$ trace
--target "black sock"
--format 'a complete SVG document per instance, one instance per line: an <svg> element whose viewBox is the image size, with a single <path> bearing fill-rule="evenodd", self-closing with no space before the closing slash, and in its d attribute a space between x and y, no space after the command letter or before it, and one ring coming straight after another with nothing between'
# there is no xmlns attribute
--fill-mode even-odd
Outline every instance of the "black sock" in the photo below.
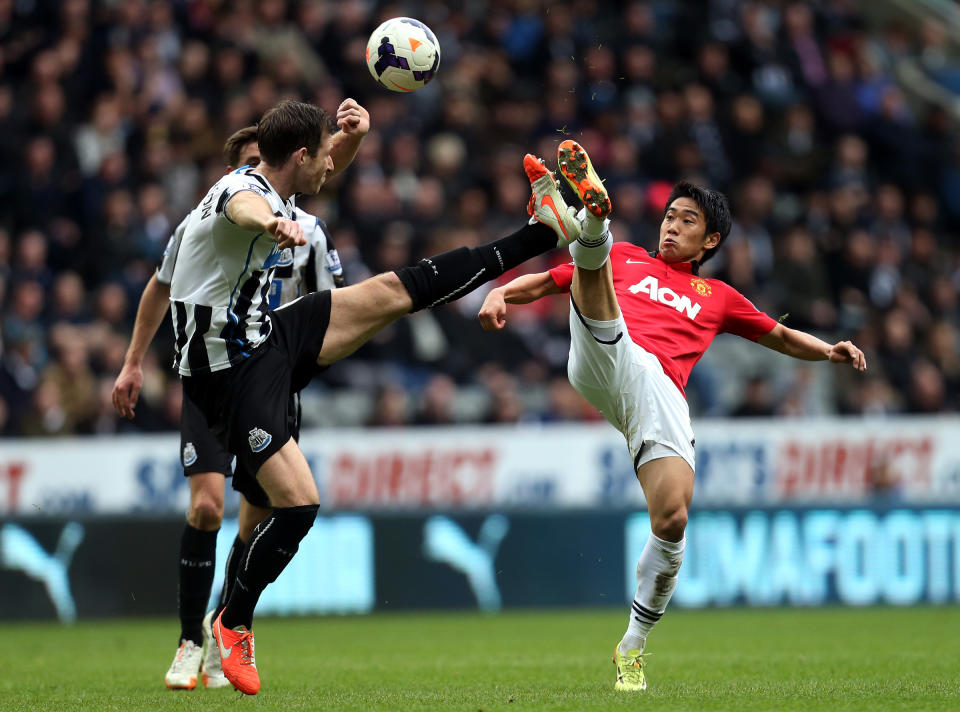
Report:
<svg viewBox="0 0 960 712"><path fill-rule="evenodd" d="M492 280L529 259L556 247L557 237L550 227L537 222L532 225L528 224L513 234L476 248L461 247L421 261L413 266L405 267L395 271L413 300L412 312L450 302L462 297L486 282Z"/></svg>
<svg viewBox="0 0 960 712"><path fill-rule="evenodd" d="M243 554L235 584L222 615L221 622L224 627L234 628L242 624L251 630L254 610L261 593L268 584L276 580L298 549L299 544L315 521L320 505L306 505L297 507L277 508L254 529L247 547Z"/></svg>
<svg viewBox="0 0 960 712"><path fill-rule="evenodd" d="M234 541L225 564L225 569L224 580L218 604L213 617L214 620L222 612L233 589L242 556L247 544L237 536Z"/></svg>
<svg viewBox="0 0 960 712"><path fill-rule="evenodd" d="M181 540L179 566L179 588L178 607L181 624L181 639L192 641L198 645L202 645L202 635L201 626L210 594L215 571L216 541L218 530L210 531L200 530L186 524Z"/></svg>

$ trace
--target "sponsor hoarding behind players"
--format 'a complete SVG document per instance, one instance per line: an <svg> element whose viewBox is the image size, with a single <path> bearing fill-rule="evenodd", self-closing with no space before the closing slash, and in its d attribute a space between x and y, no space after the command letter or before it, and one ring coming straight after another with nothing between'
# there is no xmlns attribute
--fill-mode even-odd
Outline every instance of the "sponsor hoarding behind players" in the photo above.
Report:
<svg viewBox="0 0 960 712"><path fill-rule="evenodd" d="M722 280L700 278L699 266L714 254L729 232L731 220L726 198L717 191L687 183L676 184L664 208L658 251L650 253L626 242L613 244L608 227L611 203L583 148L569 139L559 146L560 171L582 199L581 236L569 248L575 262L540 274L522 276L488 294L478 316L485 330L504 327L507 303L527 303L550 294L569 292L571 346L567 369L570 383L624 435L648 506L652 530L638 563L636 589L626 632L614 653L617 691L639 691L646 688L643 654L648 633L662 616L676 585L685 545L684 533L693 490L696 446L683 390L690 372L718 333L732 333L796 358L849 364L861 372L867 367L862 352L847 340L831 345L805 333L788 328L758 311L750 302ZM563 204L558 192L554 201Z"/></svg>

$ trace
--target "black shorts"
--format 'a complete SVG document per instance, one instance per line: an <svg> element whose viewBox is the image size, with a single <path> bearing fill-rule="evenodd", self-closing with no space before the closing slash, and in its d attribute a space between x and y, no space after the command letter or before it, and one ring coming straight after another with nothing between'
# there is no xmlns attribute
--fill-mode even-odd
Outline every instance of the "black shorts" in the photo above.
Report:
<svg viewBox="0 0 960 712"><path fill-rule="evenodd" d="M229 369L183 378L184 394L198 405L219 442L238 457L232 486L245 495L256 481L255 475L266 461L298 433L298 420L299 402L290 397L299 392L321 370L316 363L329 322L331 301L329 290L307 295L271 313L272 329L270 336L245 361Z"/></svg>
<svg viewBox="0 0 960 712"><path fill-rule="evenodd" d="M180 432L181 438L180 445L181 463L186 477L196 474L210 472L222 473L226 478L232 475L233 455L228 452L213 435L201 410L190 398L184 395L181 412Z"/></svg>
<svg viewBox="0 0 960 712"><path fill-rule="evenodd" d="M250 504L264 508L272 507L269 497L256 478L255 472L248 469L238 461L235 475L232 479L232 488L241 493ZM299 393L293 393L288 401L287 417L291 435L295 440L299 441L300 421L301 410Z"/></svg>
<svg viewBox="0 0 960 712"><path fill-rule="evenodd" d="M203 414L198 406L185 394L183 400L181 416L181 460L185 476L189 477L200 473L215 472L230 478L233 474L233 454L229 453L211 431ZM271 507L269 498L254 476L242 470L242 466L238 466L237 476L232 478L232 488L241 493L253 505L265 508ZM297 438L299 434L299 397L295 395L290 398L289 410L297 419L293 427Z"/></svg>

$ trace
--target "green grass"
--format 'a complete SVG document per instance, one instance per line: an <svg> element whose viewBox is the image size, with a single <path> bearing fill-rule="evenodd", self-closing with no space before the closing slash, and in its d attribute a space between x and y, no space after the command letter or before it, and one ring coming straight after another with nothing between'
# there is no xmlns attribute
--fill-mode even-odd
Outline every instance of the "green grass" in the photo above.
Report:
<svg viewBox="0 0 960 712"><path fill-rule="evenodd" d="M864 609L671 611L657 628L648 645L648 691L637 696L614 692L611 654L625 624L626 610L573 610L514 612L488 617L473 613L386 615L350 618L264 619L257 622L257 658L263 684L258 696L245 699L231 689L169 692L161 680L174 651L175 622L158 620L91 622L65 627L53 624L4 624L0 632L0 710L284 710L460 710L467 712L502 710L698 710L960 710L960 607L912 609Z"/></svg>

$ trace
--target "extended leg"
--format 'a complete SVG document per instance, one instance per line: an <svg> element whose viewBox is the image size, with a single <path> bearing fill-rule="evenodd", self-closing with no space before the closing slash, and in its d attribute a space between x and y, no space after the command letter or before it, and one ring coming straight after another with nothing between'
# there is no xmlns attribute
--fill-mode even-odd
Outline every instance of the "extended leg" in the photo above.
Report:
<svg viewBox="0 0 960 712"><path fill-rule="evenodd" d="M611 266L608 260L598 269L590 270L575 266L571 288L571 299L583 317L600 322L612 322L618 319L621 313L617 301L613 283Z"/></svg>
<svg viewBox="0 0 960 712"><path fill-rule="evenodd" d="M525 226L512 235L476 248L460 248L423 260L418 264L389 273L378 275L361 283L332 292L330 322L318 360L318 365L328 365L348 356L378 332L394 321L411 312L444 304L456 300L521 263L554 247L557 239L550 227L538 223Z"/></svg>
<svg viewBox="0 0 960 712"><path fill-rule="evenodd" d="M570 251L575 263L575 268L571 290L571 297L581 316L599 322L610 322L619 318L620 312L615 293L612 276L612 270L608 260L612 239L609 232L609 216L612 206L601 181L594 170L586 153L580 145L573 141L568 140L561 143L558 150L558 162L561 173L579 196L585 207L579 215L582 222L582 230L580 238L570 244Z"/></svg>
<svg viewBox="0 0 960 712"><path fill-rule="evenodd" d="M513 234L476 248L461 247L421 261L417 264L371 278L359 284L332 292L330 321L318 359L319 366L329 365L349 355L384 327L408 313L452 302L528 260L559 245L564 245L580 236L580 225L556 189L555 180L538 159L529 154L523 160L533 194L527 209L532 216L529 223Z"/></svg>

